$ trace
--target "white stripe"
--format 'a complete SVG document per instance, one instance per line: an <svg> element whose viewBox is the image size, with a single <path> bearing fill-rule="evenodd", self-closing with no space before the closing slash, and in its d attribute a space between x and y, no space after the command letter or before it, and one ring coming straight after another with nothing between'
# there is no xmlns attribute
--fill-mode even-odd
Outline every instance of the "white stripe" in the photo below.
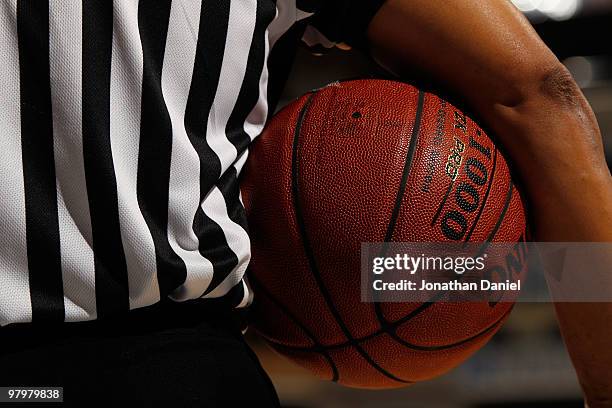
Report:
<svg viewBox="0 0 612 408"><path fill-rule="evenodd" d="M257 102L247 117L243 128L252 140L260 134L264 126L268 111L267 88L269 76L267 61L270 50L276 42L295 22L295 6L287 6L284 1L277 5L276 15L265 32L264 64L259 82L259 93ZM237 254L239 261L237 268L218 286L204 297L216 297L222 295L239 282L243 276L250 260L250 240L247 233L238 225L232 222L227 215L227 207L222 208L210 206L210 210L205 213L219 224L222 220L227 227L223 228L229 247ZM233 164L239 175L248 155L248 150ZM251 294L247 292L243 301L250 302ZM213 216L221 217L217 222ZM241 193L239 199L242 204ZM216 210L218 214L211 214Z"/></svg>
<svg viewBox="0 0 612 408"><path fill-rule="evenodd" d="M54 148L61 257L65 310L65 321L87 320L96 318L95 284L95 273L91 223L86 185L83 154L82 133L82 16L81 3L68 3L61 0L51 0L49 10L49 19L50 23L49 38L50 77L53 119Z"/></svg>
<svg viewBox="0 0 612 408"><path fill-rule="evenodd" d="M138 0L115 0L113 4L113 29L110 98L110 139L117 184L119 219L123 246L126 257L131 309L156 303L159 299L159 292L154 243L137 201L137 169L139 153L141 104L143 65L143 56L138 27Z"/></svg>
<svg viewBox="0 0 612 408"><path fill-rule="evenodd" d="M238 174L240 173L243 167L247 160L248 156L248 150L245 150L241 156L236 161L233 166L237 173Z"/></svg>
<svg viewBox="0 0 612 408"><path fill-rule="evenodd" d="M257 0L231 1L228 30L219 82L213 104L208 119L206 139L208 144L218 157L221 163L221 173L225 173L235 160L237 155L235 147L227 138L225 132L227 123L236 103L246 72L249 52L255 28L257 9ZM201 205L202 209L206 215L220 226L226 239L228 246L236 255L238 262L235 268L218 287L209 292L205 297L216 297L224 294L239 282L250 259L250 239L242 227L232 221L229 217L225 200L219 189L215 186L207 195Z"/></svg>
<svg viewBox="0 0 612 408"><path fill-rule="evenodd" d="M240 281L250 260L250 242L249 237L245 230L239 225L233 222L229 217L226 206L224 204L224 198L219 189L215 186L210 192L204 201L202 207L205 211L208 217L218 224L223 226L223 232L227 241L228 247L238 256L238 264L232 273L227 276L217 287L206 295L205 298L212 298L224 295Z"/></svg>
<svg viewBox="0 0 612 408"><path fill-rule="evenodd" d="M249 135L250 139L253 140L262 132L268 112L268 103L267 88L269 76L267 65L267 58L269 54L271 44L269 43L268 31L266 31L265 50L266 59L262 71L259 82L259 93L257 102L247 117L243 127L245 132Z"/></svg>
<svg viewBox="0 0 612 408"><path fill-rule="evenodd" d="M0 55L2 56L3 68L0 78L0 127L2 134L0 138L0 182L2 186L2 214L0 218L0 326L12 322L22 322L31 321L32 315L27 266L25 219L25 202L21 144L19 59L16 26L16 0L8 0L0 3Z"/></svg>
<svg viewBox="0 0 612 408"><path fill-rule="evenodd" d="M251 304L252 300L252 292L247 282L246 278L242 280L243 290L243 298L240 303L235 307L239 308L243 308Z"/></svg>
<svg viewBox="0 0 612 408"><path fill-rule="evenodd" d="M258 100L252 110L247 117L244 126L244 130L253 141L262 131L268 114L269 107L268 102L267 88L269 79L269 73L267 63L270 51L275 44L286 31L298 20L303 16L299 14L294 2L278 2L275 17L265 31L265 61L259 81L259 89ZM238 278L244 278L242 282L244 289L244 296L237 308L248 306L252 302L253 294L244 276L244 272L248 266L248 260L245 261L239 269L225 279L219 287L207 295L212 296L217 295L217 290L223 290L233 283ZM234 164L237 174L240 174L242 168L248 157L248 150L246 150L242 156ZM239 192L239 200L243 206L242 194L243 193Z"/></svg>
<svg viewBox="0 0 612 408"><path fill-rule="evenodd" d="M245 131L253 141L262 132L268 113L268 100L267 89L269 78L269 73L267 64L267 60L271 49L280 38L295 22L291 17L294 15L291 11L295 11L295 4L293 3L294 10L285 2L278 2L275 19L270 24L265 33L265 61L259 82L259 95L257 103L247 117L244 127Z"/></svg>
<svg viewBox="0 0 612 408"><path fill-rule="evenodd" d="M225 278L219 285L219 286L207 294L204 298L212 298L222 296L241 280L248 265L251 257L250 248L250 238L245 230L239 225L233 222L227 223L227 229L224 229L224 234L230 248L234 253L238 255L238 264L232 273ZM212 220L218 223L225 221L227 219L231 221L227 212L227 206L219 206L217 207L211 207L211 211L206 213ZM239 174L248 157L248 150L245 150L233 166L238 174ZM209 199L218 199L219 195L223 199L221 192L215 186L205 201L211 196L214 197Z"/></svg>
<svg viewBox="0 0 612 408"><path fill-rule="evenodd" d="M185 113L192 77L197 45L197 34L199 29L200 1L172 2L161 80L162 91L171 120L173 133L169 187L168 220L168 239L172 248L185 263L187 272L186 281L171 294L172 299L179 301L198 297L207 287L212 277L212 264L199 253L199 241L193 230L193 217L200 204L200 165L199 156L190 141L184 125Z"/></svg>
<svg viewBox="0 0 612 408"><path fill-rule="evenodd" d="M208 119L206 139L208 144L218 157L221 163L221 175L226 171L236 158L237 152L234 146L225 135L225 129L230 116L233 110L243 82L247 68L248 56L256 22L257 0L242 0L231 2L229 16L228 29L219 81L215 96Z"/></svg>

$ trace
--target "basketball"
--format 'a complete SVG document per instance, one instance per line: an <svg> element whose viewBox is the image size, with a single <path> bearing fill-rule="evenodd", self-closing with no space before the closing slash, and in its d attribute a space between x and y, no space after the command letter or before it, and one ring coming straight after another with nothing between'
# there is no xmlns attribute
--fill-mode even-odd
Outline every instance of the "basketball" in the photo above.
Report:
<svg viewBox="0 0 612 408"><path fill-rule="evenodd" d="M444 99L401 82L386 80L355 80L335 83L300 97L277 113L251 148L241 187L251 235L252 257L248 278L255 294L253 327L275 350L324 379L354 387L371 388L400 387L439 376L460 364L485 344L501 326L513 307L512 301L492 305L487 302L391 302L365 303L360 299L360 246L362 242L518 242L525 239L526 218L523 203L502 152L473 120Z"/></svg>

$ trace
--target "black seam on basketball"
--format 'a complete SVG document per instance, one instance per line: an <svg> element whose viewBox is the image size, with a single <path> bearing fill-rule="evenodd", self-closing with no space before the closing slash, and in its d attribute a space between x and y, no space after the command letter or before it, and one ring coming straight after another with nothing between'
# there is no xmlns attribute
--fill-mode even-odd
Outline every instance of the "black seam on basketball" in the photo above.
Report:
<svg viewBox="0 0 612 408"><path fill-rule="evenodd" d="M482 204L470 230L467 235L464 241L465 241L464 248L471 237L480 218L481 217L490 193L491 188L495 174L497 157L497 149L494 150L493 164L489 180L488 186L482 201Z"/></svg>
<svg viewBox="0 0 612 408"><path fill-rule="evenodd" d="M475 340L493 330L503 322L509 315L513 309L514 305L512 305L503 315L490 325L470 337L451 344L436 346L423 346L410 343L403 339L393 336L396 341L407 348L419 351L435 351L446 350L457 347ZM273 343L287 350L302 351L314 351L316 347L310 347L290 346L271 341ZM360 343L365 342L381 334L385 334L385 332L380 329L379 331L356 340ZM344 343L338 343L330 345L322 345L327 350L333 350L351 345L347 342Z"/></svg>
<svg viewBox="0 0 612 408"><path fill-rule="evenodd" d="M396 197L395 204L390 219L385 236L384 241L389 242L392 238L393 233L395 228L403 200L408 179L417 145L420 129L424 104L424 97L425 95L423 91L419 91L415 118L408 150L404 165L400 183Z"/></svg>
<svg viewBox="0 0 612 408"><path fill-rule="evenodd" d="M487 240L479 250L477 256L482 255L488 246L492 238L495 236L499 229L508 209L512 197L513 183L511 179L509 183L509 188L504 206L498 220ZM404 317L392 323L398 325L410 320L422 312L427 309L448 292L449 291L441 291L431 298L430 301L424 303ZM460 275L456 280L460 280L465 275Z"/></svg>
<svg viewBox="0 0 612 408"><path fill-rule="evenodd" d="M450 291L440 291L428 301L423 303L405 316L395 321L388 323L388 326L395 329L400 325L412 319L433 305L446 294ZM509 182L509 187L505 203L499 218L492 231L488 237L486 242L480 248L476 256L481 256L484 252L498 231L509 207L514 186L514 185L511 179ZM461 280L464 275L460 275L456 280Z"/></svg>
<svg viewBox="0 0 612 408"><path fill-rule="evenodd" d="M364 359L365 361L382 374L389 378L402 383L412 383L409 381L403 380L395 376L377 364L365 350L357 343L344 323L329 294L319 273L318 267L311 246L302 215L302 211L299 198L298 173L299 173L298 162L298 154L300 137L302 125L314 94L309 97L309 98L299 115L295 130L292 152L292 193L296 222L303 246L304 251L310 267L310 270L315 280L320 292L324 299L328 308L348 341Z"/></svg>
<svg viewBox="0 0 612 408"><path fill-rule="evenodd" d="M490 243L497 233L506 215L508 209L510 205L513 193L514 185L511 179L510 181L507 194L504 206L499 218L498 219L493 230L492 230L487 239L480 249L477 256L481 256L489 245Z"/></svg>
<svg viewBox="0 0 612 408"><path fill-rule="evenodd" d="M249 276L249 281L255 286L259 288L259 294L263 293L268 299L292 321L299 327L314 344L315 345L306 350L319 353L327 360L332 370L332 381L337 382L339 378L339 371L332 357L328 353L324 345L319 342L314 334L303 324L299 320L296 316L287 309L285 305L280 301L265 288L258 279L251 276ZM266 337L266 340L277 346L285 346L281 344L271 340ZM286 346L288 347L295 347L293 346Z"/></svg>
<svg viewBox="0 0 612 408"><path fill-rule="evenodd" d="M454 181L452 180L451 180L443 198L440 203L436 212L430 224L430 226L434 226L442 212L444 206L449 197L454 185Z"/></svg>
<svg viewBox="0 0 612 408"><path fill-rule="evenodd" d="M419 91L417 102L417 106L409 145L396 197L395 202L384 239L385 244L382 249L380 256L385 256L388 248L387 244L392 240L393 235L405 193L406 187L418 141L420 130L424 106L425 92ZM385 317L375 292L373 293L374 305L374 312L381 328L385 332L390 333L394 332L394 328L389 325L389 321Z"/></svg>
<svg viewBox="0 0 612 408"><path fill-rule="evenodd" d="M424 346L410 343L398 336L396 332L398 327L394 327L393 331L386 332L387 334L399 343L408 348L421 351L435 351L446 350L460 346L482 336L492 330L504 320L509 314L512 308L508 309L502 316L493 323L475 334L467 338L454 343L436 346Z"/></svg>

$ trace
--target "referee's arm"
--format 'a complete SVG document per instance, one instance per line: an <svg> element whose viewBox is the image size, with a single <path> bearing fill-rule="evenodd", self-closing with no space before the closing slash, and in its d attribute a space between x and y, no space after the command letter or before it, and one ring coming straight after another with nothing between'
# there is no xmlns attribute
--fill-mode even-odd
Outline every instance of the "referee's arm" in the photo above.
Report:
<svg viewBox="0 0 612 408"><path fill-rule="evenodd" d="M387 0L369 24L368 37L371 54L384 66L400 75L406 70L420 69L462 95L503 144L519 174L530 206L531 223L538 241L593 241L612 242L612 179L605 161L601 137L593 112L580 90L564 67L544 44L520 12L509 1L443 0ZM558 303L556 308L564 338L591 408L612 407L612 347L612 304Z"/></svg>

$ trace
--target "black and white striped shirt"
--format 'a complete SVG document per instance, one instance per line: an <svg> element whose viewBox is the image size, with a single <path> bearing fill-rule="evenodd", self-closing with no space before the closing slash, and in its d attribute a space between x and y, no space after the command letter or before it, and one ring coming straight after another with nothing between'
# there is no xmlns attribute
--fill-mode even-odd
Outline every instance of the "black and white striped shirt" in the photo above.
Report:
<svg viewBox="0 0 612 408"><path fill-rule="evenodd" d="M286 50L276 49L282 35L300 25L320 19L322 26L331 26L328 36L356 40L376 8L371 5L358 14L345 1L305 2L297 7L294 0L81 0L1 0L0 5L0 177L0 326L16 322L56 322L90 320L150 305L167 296L173 300L228 297L234 306L246 306L251 298L243 277L250 258L249 241L237 178L247 158L249 144L258 136L272 108L274 62L289 58Z"/></svg>

